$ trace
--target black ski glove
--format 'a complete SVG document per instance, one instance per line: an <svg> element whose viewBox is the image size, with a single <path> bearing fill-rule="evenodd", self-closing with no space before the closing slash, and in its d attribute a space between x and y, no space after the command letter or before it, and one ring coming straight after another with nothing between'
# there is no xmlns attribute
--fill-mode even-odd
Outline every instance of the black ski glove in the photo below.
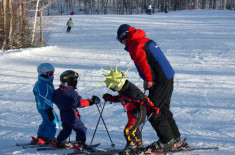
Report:
<svg viewBox="0 0 235 155"><path fill-rule="evenodd" d="M110 101L108 102L112 103L114 99L114 97L110 94L107 93L103 95L103 100L104 98L105 102Z"/></svg>
<svg viewBox="0 0 235 155"><path fill-rule="evenodd" d="M120 96L119 95L117 96L113 96L110 94L107 93L103 95L103 100L104 98L105 102L109 101L112 105L112 102L121 102Z"/></svg>
<svg viewBox="0 0 235 155"><path fill-rule="evenodd" d="M48 109L47 108L46 112L48 115L49 119L51 122L54 121L55 118L52 110L52 107Z"/></svg>
<svg viewBox="0 0 235 155"><path fill-rule="evenodd" d="M90 105L97 104L101 103L100 102L100 101L99 97L95 96L92 96L92 99L90 101Z"/></svg>

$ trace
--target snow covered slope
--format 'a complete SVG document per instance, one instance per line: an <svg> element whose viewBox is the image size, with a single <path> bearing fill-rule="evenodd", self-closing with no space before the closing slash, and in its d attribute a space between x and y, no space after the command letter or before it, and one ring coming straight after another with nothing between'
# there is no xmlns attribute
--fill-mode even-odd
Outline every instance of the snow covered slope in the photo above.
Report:
<svg viewBox="0 0 235 155"><path fill-rule="evenodd" d="M116 31L120 24L126 23L146 31L147 36L157 42L171 63L176 72L174 90L172 98L171 107L183 138L187 136L189 144L196 147L209 146L219 146L221 150L217 152L211 151L204 151L186 152L182 154L235 154L235 11L202 10L184 11L171 12L167 14L159 13L152 15L83 15L44 17L53 26L45 31L49 35L48 46L44 47L5 51L0 51L0 154L61 154L69 151L46 151L38 152L33 149L24 149L14 146L16 142L28 142L31 136L36 136L38 126L41 122L41 118L36 109L32 90L37 78L36 66L43 62L50 62L56 67L54 83L57 89L59 85L59 76L64 70L71 69L79 72L78 92L84 98L89 98L93 95L101 96L108 91L105 85L98 83L104 80L103 73L100 67L108 69L109 65L113 66L117 64L119 69L125 70L129 67L133 67L127 74L127 78L142 89L142 82L137 73L136 69L127 52L123 50L123 46L116 39ZM117 148L123 148L125 144L123 131L127 118L121 104L111 104L107 103L103 115L113 142ZM87 143L89 144L99 116L98 109L94 106L79 109L83 121L88 128ZM101 148L106 148L112 146L103 124L100 123L93 143L101 142ZM146 145L158 139L151 126L148 122L144 127L143 134L143 140ZM71 16L75 24L70 33L66 33L66 22ZM70 139L76 138L74 132ZM54 110L59 114L56 105ZM117 94L110 91L108 93Z"/></svg>

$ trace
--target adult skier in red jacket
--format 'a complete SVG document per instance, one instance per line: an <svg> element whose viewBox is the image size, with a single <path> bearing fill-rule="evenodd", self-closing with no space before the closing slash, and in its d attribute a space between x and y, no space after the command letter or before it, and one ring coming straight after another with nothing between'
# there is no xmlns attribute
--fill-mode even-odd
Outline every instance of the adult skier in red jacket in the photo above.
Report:
<svg viewBox="0 0 235 155"><path fill-rule="evenodd" d="M149 89L149 96L148 96L155 106L155 107L160 108L160 114L152 116L149 120L152 126L158 134L159 140L154 142L149 146L154 150L164 149L165 150L169 150L173 149L180 140L181 135L173 117L173 114L170 109L170 101L173 90L173 81L175 72L165 56L157 44L153 41L146 37L146 32L140 29L136 29L128 24L122 24L118 29L117 34L117 38L121 43L125 45L125 50L127 50L135 64L140 76L144 81L144 89ZM151 115L147 111L147 116Z"/></svg>

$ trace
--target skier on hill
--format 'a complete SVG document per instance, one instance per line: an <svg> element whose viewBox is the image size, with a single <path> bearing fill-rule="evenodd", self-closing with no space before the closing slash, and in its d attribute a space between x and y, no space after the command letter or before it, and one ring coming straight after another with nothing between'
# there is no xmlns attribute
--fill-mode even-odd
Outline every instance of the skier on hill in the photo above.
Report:
<svg viewBox="0 0 235 155"><path fill-rule="evenodd" d="M181 135L173 117L173 114L170 109L170 101L173 90L174 76L175 73L172 67L157 44L152 40L145 37L146 35L145 31L140 29L136 29L128 24L122 24L118 29L117 34L117 38L120 42L126 46L125 48L129 53L131 57L135 64L140 76L143 80L144 89L149 89L149 96L148 96L153 103L155 107L159 108L160 110L159 114L152 116L149 120L152 126L158 134L159 140L154 142L150 147L154 150L170 150L181 145L180 140ZM151 115L147 111L147 116Z"/></svg>
<svg viewBox="0 0 235 155"><path fill-rule="evenodd" d="M152 7L152 12L155 13L155 8L156 8L154 3Z"/></svg>
<svg viewBox="0 0 235 155"><path fill-rule="evenodd" d="M68 25L66 32L70 32L71 30L72 25L73 27L73 22L71 17L67 22L67 27Z"/></svg>
<svg viewBox="0 0 235 155"><path fill-rule="evenodd" d="M194 8L194 3L192 2L190 6L190 10L193 10Z"/></svg>
<svg viewBox="0 0 235 155"><path fill-rule="evenodd" d="M152 8L151 4L149 4L147 9L149 10L147 11L150 16L152 13Z"/></svg>
<svg viewBox="0 0 235 155"><path fill-rule="evenodd" d="M164 12L167 13L168 13L168 7L167 3L165 3L164 8Z"/></svg>
<svg viewBox="0 0 235 155"><path fill-rule="evenodd" d="M124 134L126 141L126 147L118 154L123 155L127 153L136 154L143 149L142 139L141 132L139 128L141 124L145 121L146 115L146 111L152 112L154 116L158 114L158 108L155 107L148 97L143 94L140 89L139 89L132 83L127 80L125 75L128 70L127 69L124 73L120 70L118 70L116 65L115 71L114 72L110 66L111 71L110 73L107 71L103 69L103 71L108 75L105 75L106 80L102 82L106 84L108 88L114 91L117 91L119 95L115 96L110 95L112 94L107 94L107 93L103 95L103 99L106 101L115 102L120 102L124 105L127 110L128 123L127 124L124 130Z"/></svg>
<svg viewBox="0 0 235 155"><path fill-rule="evenodd" d="M38 132L37 131L38 138L42 139L46 144L48 144L55 138L56 130L59 126L59 121L57 116L53 109L53 104L51 100L52 93L54 92L53 77L54 79L54 70L55 70L53 65L49 63L41 63L37 68L38 76L38 80L35 84L33 91L38 111L41 115L43 120L39 127Z"/></svg>
<svg viewBox="0 0 235 155"><path fill-rule="evenodd" d="M60 76L61 85L59 87L53 94L52 99L52 101L56 104L60 111L60 115L63 129L62 129L57 137L57 139L56 144L58 148L62 148L66 147L65 143L67 139L70 135L73 129L76 133L76 141L78 142L78 146L81 148L87 148L89 147L85 144L86 140L86 135L87 129L82 121L81 121L79 113L77 109L78 108L80 108L90 106L94 104L98 104L100 103L100 99L96 96L92 96L92 99L82 99L79 95L77 91L75 91L77 84L77 80L79 76L75 71L71 70L65 70Z"/></svg>

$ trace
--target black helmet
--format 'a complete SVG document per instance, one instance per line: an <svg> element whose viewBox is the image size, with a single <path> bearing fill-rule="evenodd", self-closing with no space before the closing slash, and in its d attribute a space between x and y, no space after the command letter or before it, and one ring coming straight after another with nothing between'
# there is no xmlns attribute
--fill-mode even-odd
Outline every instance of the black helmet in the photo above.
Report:
<svg viewBox="0 0 235 155"><path fill-rule="evenodd" d="M66 86L73 86L75 89L77 85L77 80L79 76L78 73L72 70L67 70L63 72L60 76L60 80L61 84L65 85Z"/></svg>
<svg viewBox="0 0 235 155"><path fill-rule="evenodd" d="M130 25L126 24L122 24L121 27L120 25L117 31L117 41L118 39L121 43L122 40L127 38L128 30L129 32Z"/></svg>

